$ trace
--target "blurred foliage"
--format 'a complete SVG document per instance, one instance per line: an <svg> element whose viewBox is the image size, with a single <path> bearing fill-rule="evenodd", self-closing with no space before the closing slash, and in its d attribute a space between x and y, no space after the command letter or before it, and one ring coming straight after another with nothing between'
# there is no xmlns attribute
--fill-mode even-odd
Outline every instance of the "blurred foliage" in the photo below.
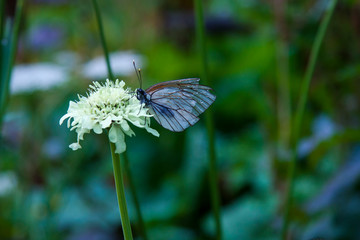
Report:
<svg viewBox="0 0 360 240"><path fill-rule="evenodd" d="M105 79L86 79L81 72L83 64L103 54L92 7L89 2L61 0L27 0L21 29L16 64L48 62L57 64L69 73L65 83L44 90L34 89L12 94L2 128L0 151L0 239L70 239L120 239L122 235L115 193L109 147L105 135L86 134L81 150L73 152L67 146L76 139L76 134L59 125L59 118L65 114L70 100L75 100L77 94L85 94L90 81ZM217 153L224 239L278 239L282 218L282 209L287 163L284 158L289 150L278 146L281 121L278 117L278 66L282 64L276 57L279 34L274 12L286 1L268 1L208 0L205 10L211 80L217 99L212 107L215 117ZM310 90L298 151L299 155L297 179L295 185L295 204L291 210L293 239L360 239L359 223L360 185L359 123L360 109L360 59L360 5L358 1L339 1L322 46ZM203 120L183 133L174 133L163 129L154 121L153 125L160 133L160 138L155 138L138 129L135 137L127 139L130 164L150 238L158 240L194 239L213 239L214 232L207 180L207 138ZM199 65L196 50L192 1L122 1L104 0L99 2L103 17L106 37L110 52L131 50L142 55L144 87L167 80L199 76ZM284 39L288 46L289 61L290 101L292 112L296 107L299 89L317 28L327 2L323 0L311 1L288 1L281 20ZM129 196L128 203L135 238L140 238L133 204ZM135 74L120 76L133 90L138 84Z"/></svg>

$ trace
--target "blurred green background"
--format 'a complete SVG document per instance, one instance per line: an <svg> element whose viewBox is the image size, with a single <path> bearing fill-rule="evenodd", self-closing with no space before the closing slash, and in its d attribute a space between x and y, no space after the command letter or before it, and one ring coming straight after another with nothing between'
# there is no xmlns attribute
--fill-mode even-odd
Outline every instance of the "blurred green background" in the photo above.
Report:
<svg viewBox="0 0 360 240"><path fill-rule="evenodd" d="M70 100L75 100L78 94L84 95L92 81L104 81L107 76L98 30L91 1L69 0L27 0L20 30L19 45L10 85L11 96L1 131L0 148L0 239L33 240L51 239L82 240L110 240L123 238L116 198L109 145L105 135L86 134L80 150L74 152L67 146L76 140L76 134L59 125L59 120L66 112ZM217 99L211 108L215 118L216 151L219 175L218 183L221 202L221 215L224 239L279 239L283 215L283 208L289 152L290 127L299 96L299 89L308 61L310 50L321 19L329 1L323 0L309 1L209 0L204 3L210 78ZM293 223L291 227L292 239L360 239L360 138L359 121L360 113L360 2L353 0L345 0L338 3L323 42L312 81L298 145L298 167L294 196L294 204L290 210ZM140 129L134 129L137 137L127 138L129 160L149 236L153 240L188 240L213 239L215 235L207 176L207 133L203 120L181 134L168 131L153 121L152 126L161 133L158 139ZM147 1L101 0L99 4L102 14L105 34L115 75L133 89L139 86L132 64L133 58L142 69L144 88L163 81L191 77L199 77L201 70L195 38L193 2L188 0L167 1L163 0ZM135 239L140 239L134 205L127 191L127 200ZM7 13L11 16L16 1L7 1Z"/></svg>

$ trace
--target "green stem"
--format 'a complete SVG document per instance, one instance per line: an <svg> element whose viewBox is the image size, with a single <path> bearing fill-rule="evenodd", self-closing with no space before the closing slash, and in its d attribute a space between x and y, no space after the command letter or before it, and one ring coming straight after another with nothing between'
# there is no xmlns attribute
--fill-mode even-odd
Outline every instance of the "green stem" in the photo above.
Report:
<svg viewBox="0 0 360 240"><path fill-rule="evenodd" d="M104 52L106 62L109 78L112 80L114 80L114 75L111 68L109 55L108 50L105 39L103 27L102 20L98 4L96 0L92 0L92 1L94 8L97 22L99 30L100 38L101 42Z"/></svg>
<svg viewBox="0 0 360 240"><path fill-rule="evenodd" d="M3 80L2 78L3 66L4 68L3 56L2 51L3 53L3 40L4 36L5 18L5 0L1 0L0 5L0 83L1 85Z"/></svg>
<svg viewBox="0 0 360 240"><path fill-rule="evenodd" d="M218 240L222 239L222 232L220 214L220 203L219 192L217 184L218 178L216 159L215 144L215 139L213 115L209 108L205 114L206 126L208 134L209 166L209 182L211 194L211 199L214 216L215 220L216 232L216 239ZM204 83L209 85L208 71L207 48L206 50L205 30L203 12L202 0L195 0L195 6L196 28L196 36L200 54L202 69L202 79Z"/></svg>
<svg viewBox="0 0 360 240"><path fill-rule="evenodd" d="M8 56L5 56L6 53L5 48L1 43L1 53L0 58L1 62L0 66L1 68L1 72L0 79L1 77L0 102L0 129L1 127L3 118L7 104L9 96L9 85L10 81L16 53L18 40L18 36L20 27L21 18L23 10L24 0L18 0L16 10L13 28L9 37L8 38L9 43L5 43L9 46ZM4 32L3 25L1 27L1 31L2 37ZM2 17L1 24L4 24L4 16L0 16ZM1 14L3 14L4 9L1 9ZM5 40L6 37L4 37L0 40ZM3 2L0 3L3 5Z"/></svg>
<svg viewBox="0 0 360 240"><path fill-rule="evenodd" d="M135 185L133 180L130 168L128 158L126 153L125 151L122 155L123 160L124 158L124 165L126 174L127 172L127 177L130 188L131 193L134 204L136 209L137 217L139 222L138 226L140 231L142 235L144 240L148 240L148 238L146 228L141 211L139 202L138 197L136 191Z"/></svg>
<svg viewBox="0 0 360 240"><path fill-rule="evenodd" d="M285 15L287 7L287 3L286 0L274 0L274 6L275 24L277 32L276 50L277 62L277 109L278 117L277 119L278 123L277 127L278 131L278 150L277 155L278 159L284 159L284 150L287 152L290 147L291 119L291 99L290 95L289 72L289 59L287 37L287 29Z"/></svg>
<svg viewBox="0 0 360 240"><path fill-rule="evenodd" d="M128 162L128 158L126 153L125 151L122 155L124 160L125 167L125 171L127 175L130 189L133 201L135 206L136 212L138 219L138 226L142 234L144 240L148 239L147 233L141 211L140 206L136 192L136 188L134 182L133 182L131 173L130 168ZM96 0L92 0L99 29L100 36L101 42L103 49L107 67L108 73L108 77L113 80L114 80L114 75L111 68L109 54L104 35L105 35L104 32L99 7Z"/></svg>
<svg viewBox="0 0 360 240"><path fill-rule="evenodd" d="M121 220L123 231L124 239L127 240L131 240L133 239L131 229L130 220L129 220L127 208L125 196L123 179L120 159L120 155L115 153L116 147L114 143L110 142L110 146L113 164L114 174L115 183L116 189L119 208L120 212Z"/></svg>
<svg viewBox="0 0 360 240"><path fill-rule="evenodd" d="M301 87L300 92L300 96L295 117L294 124L291 148L292 146L291 162L290 160L288 179L288 187L286 195L284 221L281 234L283 240L287 237L290 219L289 214L293 199L293 193L294 183L296 171L296 148L300 132L302 119L304 114L305 105L307 100L309 89L310 84L313 74L319 51L322 42L327 28L337 2L337 0L331 0L319 27L314 43L311 50L310 58L303 81Z"/></svg>

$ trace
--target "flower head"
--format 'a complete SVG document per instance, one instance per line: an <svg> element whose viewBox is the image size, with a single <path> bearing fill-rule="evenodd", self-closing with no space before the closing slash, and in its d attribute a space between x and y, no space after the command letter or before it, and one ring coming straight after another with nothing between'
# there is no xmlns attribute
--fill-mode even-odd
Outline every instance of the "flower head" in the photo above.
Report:
<svg viewBox="0 0 360 240"><path fill-rule="evenodd" d="M75 129L77 133L77 141L68 146L74 150L81 148L79 141L83 139L84 134L88 133L92 130L97 134L101 134L104 129L108 129L109 140L116 144L116 153L121 153L126 150L125 135L131 136L135 135L130 127L129 122L138 127L143 128L155 136L159 136L158 132L150 127L150 117L152 116L140 101L131 94L129 89L124 89L125 82L117 80L115 82L108 80L103 84L97 82L93 82L86 97L78 95L79 100L76 102L70 101L69 107L67 113L60 120L60 125L68 118L67 126L73 130Z"/></svg>

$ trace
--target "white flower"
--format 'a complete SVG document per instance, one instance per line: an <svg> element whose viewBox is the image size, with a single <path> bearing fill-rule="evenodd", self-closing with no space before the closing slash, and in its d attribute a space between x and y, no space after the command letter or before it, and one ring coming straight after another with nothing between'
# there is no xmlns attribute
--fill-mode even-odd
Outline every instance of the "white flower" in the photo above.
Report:
<svg viewBox="0 0 360 240"><path fill-rule="evenodd" d="M7 195L13 190L17 187L17 180L18 180L14 172L10 171L8 171L0 173L0 197Z"/></svg>
<svg viewBox="0 0 360 240"><path fill-rule="evenodd" d="M68 73L65 68L59 65L52 63L34 63L36 64L19 65L15 66L13 70L12 77L10 83L10 90L12 94L16 94L26 92L30 92L38 90L47 90L59 85L68 80Z"/></svg>
<svg viewBox="0 0 360 240"><path fill-rule="evenodd" d="M130 127L129 122L138 127L143 128L155 136L159 136L158 132L150 127L150 118L152 115L148 113L148 109L131 93L129 89L124 89L125 82L117 80L115 82L108 80L103 84L94 81L90 88L89 93L85 96L78 96L79 100L76 102L70 101L68 112L60 120L60 125L68 118L67 126L73 130L75 129L77 133L77 141L68 146L74 150L81 148L79 141L83 139L84 134L88 133L92 130L97 134L101 134L104 129L109 129L108 134L110 141L116 145L116 152L121 153L126 150L125 135L131 136L135 135Z"/></svg>

